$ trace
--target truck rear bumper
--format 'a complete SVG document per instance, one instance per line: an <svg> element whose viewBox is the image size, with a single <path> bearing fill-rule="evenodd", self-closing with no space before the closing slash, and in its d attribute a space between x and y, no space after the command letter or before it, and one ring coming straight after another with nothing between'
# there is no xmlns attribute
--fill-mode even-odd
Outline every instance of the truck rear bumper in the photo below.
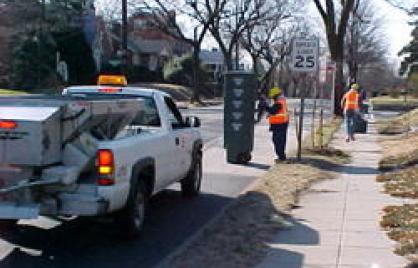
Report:
<svg viewBox="0 0 418 268"><path fill-rule="evenodd" d="M0 205L0 219L34 219L38 217L39 215L40 208L38 204L18 204L11 202L1 202Z"/></svg>
<svg viewBox="0 0 418 268"><path fill-rule="evenodd" d="M93 196L89 195L75 194L60 194L59 197L60 203L58 207L58 214L61 215L84 216L93 216L106 214L109 205L107 201L100 197Z"/></svg>

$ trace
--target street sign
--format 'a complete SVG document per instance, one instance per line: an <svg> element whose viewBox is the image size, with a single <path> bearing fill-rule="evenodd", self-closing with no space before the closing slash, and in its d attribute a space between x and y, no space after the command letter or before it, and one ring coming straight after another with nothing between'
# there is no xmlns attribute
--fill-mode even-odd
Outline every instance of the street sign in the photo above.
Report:
<svg viewBox="0 0 418 268"><path fill-rule="evenodd" d="M292 49L292 62L291 66L293 71L300 72L313 72L317 71L318 67L319 47L319 42L318 38L309 39L305 38L297 38L293 40Z"/></svg>

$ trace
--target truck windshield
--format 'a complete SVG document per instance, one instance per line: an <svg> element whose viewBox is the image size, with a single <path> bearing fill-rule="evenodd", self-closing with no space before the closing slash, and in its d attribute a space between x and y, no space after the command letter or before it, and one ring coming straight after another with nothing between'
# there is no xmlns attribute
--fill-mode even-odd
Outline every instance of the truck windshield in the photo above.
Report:
<svg viewBox="0 0 418 268"><path fill-rule="evenodd" d="M160 127L161 123L157 108L154 99L151 97L135 95L111 94L105 94L93 92L91 93L84 93L86 92L81 93L71 92L66 95L93 97L91 96L108 99L125 98L132 98L142 100L144 104L143 108L138 113L136 117L130 125L133 126L141 126Z"/></svg>

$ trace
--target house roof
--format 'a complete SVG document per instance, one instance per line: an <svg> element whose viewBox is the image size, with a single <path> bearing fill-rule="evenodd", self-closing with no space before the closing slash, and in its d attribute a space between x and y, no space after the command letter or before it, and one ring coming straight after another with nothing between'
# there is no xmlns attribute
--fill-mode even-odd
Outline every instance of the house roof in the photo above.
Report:
<svg viewBox="0 0 418 268"><path fill-rule="evenodd" d="M142 53L142 47L140 47L134 42L128 39L127 43L128 47L128 49L135 53ZM120 42L121 44L122 41L120 37L112 33L109 33L110 37L118 42Z"/></svg>
<svg viewBox="0 0 418 268"><path fill-rule="evenodd" d="M141 52L143 53L150 54L156 54L161 55L164 53L170 53L171 49L170 43L165 40L149 40L135 39L135 44L141 48Z"/></svg>

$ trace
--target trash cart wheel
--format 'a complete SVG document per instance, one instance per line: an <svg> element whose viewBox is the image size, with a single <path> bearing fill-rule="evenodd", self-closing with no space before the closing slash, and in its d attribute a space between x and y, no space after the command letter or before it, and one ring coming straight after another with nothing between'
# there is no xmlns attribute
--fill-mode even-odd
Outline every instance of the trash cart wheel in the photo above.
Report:
<svg viewBox="0 0 418 268"><path fill-rule="evenodd" d="M250 152L242 152L237 155L237 163L240 164L246 164L251 161L252 157L252 156Z"/></svg>

